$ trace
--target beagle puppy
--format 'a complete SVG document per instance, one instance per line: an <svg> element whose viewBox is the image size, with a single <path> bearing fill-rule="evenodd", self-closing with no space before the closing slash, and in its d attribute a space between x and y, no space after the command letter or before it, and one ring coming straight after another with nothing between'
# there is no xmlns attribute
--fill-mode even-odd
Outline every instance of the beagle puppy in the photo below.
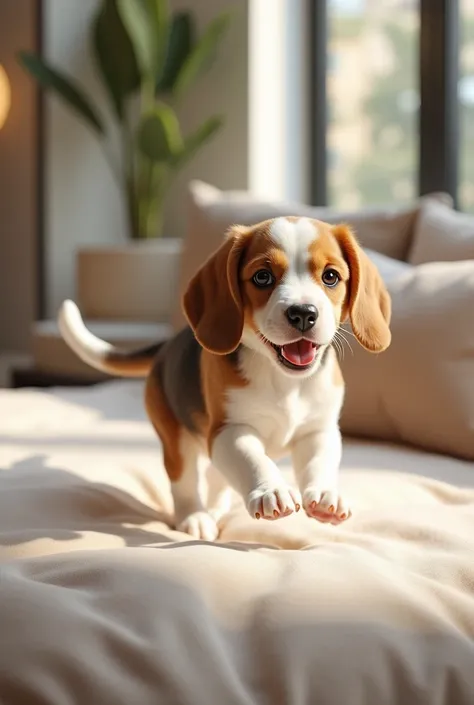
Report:
<svg viewBox="0 0 474 705"><path fill-rule="evenodd" d="M228 486L240 493L252 518L277 520L303 509L309 517L336 525L350 517L352 511L338 490L338 471L341 458L341 438L338 421L345 390L334 347L340 325L349 318L355 339L370 352L381 352L390 345L391 301L377 270L360 247L350 229L344 225L334 226L308 218L280 217L250 227L232 226L220 248L209 258L190 281L182 302L189 326L164 343L131 353L118 350L88 332L73 301L64 301L58 320L64 339L81 358L95 368L119 376L147 376L145 398L147 413L163 445L164 463L172 486L177 528L199 539L214 540L218 535L218 521L229 505ZM297 489L285 483L274 459L291 453ZM203 475L209 467L217 469L219 478L213 498L207 496Z"/></svg>

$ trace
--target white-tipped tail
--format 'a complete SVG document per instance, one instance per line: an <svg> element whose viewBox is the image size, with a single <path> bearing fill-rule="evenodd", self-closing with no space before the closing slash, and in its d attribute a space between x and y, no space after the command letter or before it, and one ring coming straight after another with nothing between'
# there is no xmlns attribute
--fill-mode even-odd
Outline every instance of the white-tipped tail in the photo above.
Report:
<svg viewBox="0 0 474 705"><path fill-rule="evenodd" d="M97 337L88 330L85 325L78 307L72 300L65 300L60 309L58 317L58 323L61 334L64 340L77 355L81 359L92 367L101 371L108 372L108 367L104 363L108 355L113 352L113 346Z"/></svg>
<svg viewBox="0 0 474 705"><path fill-rule="evenodd" d="M130 352L121 351L112 345L94 335L85 325L78 307L72 300L65 300L60 308L58 316L58 324L62 337L79 358L92 367L108 374L129 377L142 377L148 374L159 345L153 346L142 351Z"/></svg>

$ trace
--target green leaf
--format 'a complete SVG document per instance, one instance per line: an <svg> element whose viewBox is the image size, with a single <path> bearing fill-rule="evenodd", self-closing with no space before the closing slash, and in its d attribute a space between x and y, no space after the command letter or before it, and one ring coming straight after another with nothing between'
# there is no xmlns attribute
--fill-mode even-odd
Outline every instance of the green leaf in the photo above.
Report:
<svg viewBox="0 0 474 705"><path fill-rule="evenodd" d="M194 26L192 17L189 12L181 12L174 15L169 28L167 44L162 73L157 86L157 91L165 93L173 91L176 80L183 66L191 51L194 41Z"/></svg>
<svg viewBox="0 0 474 705"><path fill-rule="evenodd" d="M217 47L229 25L231 17L231 13L222 13L211 22L203 35L194 47L184 64L177 78L174 91L178 94L182 94L201 72L209 66L216 55L216 51Z"/></svg>
<svg viewBox="0 0 474 705"><path fill-rule="evenodd" d="M132 42L139 65L143 76L151 79L155 82L160 72L164 51L167 25L168 21L168 4L166 0L116 0L118 11Z"/></svg>
<svg viewBox="0 0 474 705"><path fill-rule="evenodd" d="M185 138L183 148L175 157L171 163L174 168L180 168L194 156L222 127L224 123L224 116L214 116L205 121L194 133Z"/></svg>
<svg viewBox="0 0 474 705"><path fill-rule="evenodd" d="M155 58L154 38L150 30L149 17L146 5L142 0L117 0L117 7L121 18L130 36L141 71L142 75L149 76L153 74L153 70Z"/></svg>
<svg viewBox="0 0 474 705"><path fill-rule="evenodd" d="M183 144L177 117L174 111L168 105L161 104L143 117L138 129L137 140L138 146L142 154L153 162L168 162L172 160L175 154L179 153L183 148Z"/></svg>
<svg viewBox="0 0 474 705"><path fill-rule="evenodd" d="M123 119L123 107L124 99L140 87L140 76L133 46L118 12L116 0L104 0L102 5L95 19L93 27L93 47L97 63L100 70L102 80L109 93L112 104L119 119Z"/></svg>
<svg viewBox="0 0 474 705"><path fill-rule="evenodd" d="M163 64L166 51L166 47L169 19L169 5L168 0L146 0L151 30L155 37L156 46L155 61L155 78L159 75L162 69Z"/></svg>
<svg viewBox="0 0 474 705"><path fill-rule="evenodd" d="M89 100L79 87L70 79L44 62L38 56L33 53L23 51L18 54L18 59L21 65L28 71L31 76L35 78L43 89L55 91L58 96L76 112L82 116L99 134L104 134L104 129L101 120Z"/></svg>

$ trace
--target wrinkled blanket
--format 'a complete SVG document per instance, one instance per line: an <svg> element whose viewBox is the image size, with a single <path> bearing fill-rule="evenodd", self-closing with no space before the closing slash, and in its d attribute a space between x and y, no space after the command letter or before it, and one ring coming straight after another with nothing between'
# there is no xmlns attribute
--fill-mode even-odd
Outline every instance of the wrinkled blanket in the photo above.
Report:
<svg viewBox="0 0 474 705"><path fill-rule="evenodd" d="M196 542L170 528L172 508L168 484L161 462L160 446L144 416L140 383L113 382L84 390L0 391L0 703L94 705L173 703L198 705L259 703L377 705L384 703L473 705L474 693L474 465L405 448L346 440L341 483L352 502L354 517L342 527L324 526L299 514L274 524L248 518L238 497L222 523L220 540L214 544Z"/></svg>

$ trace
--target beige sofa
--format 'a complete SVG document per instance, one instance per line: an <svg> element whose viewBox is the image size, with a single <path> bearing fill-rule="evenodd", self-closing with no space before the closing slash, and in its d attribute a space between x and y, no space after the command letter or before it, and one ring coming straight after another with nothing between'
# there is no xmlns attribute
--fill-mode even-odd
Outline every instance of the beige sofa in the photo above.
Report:
<svg viewBox="0 0 474 705"><path fill-rule="evenodd" d="M440 195L424 199L406 211L324 215L357 222L359 237L381 269L394 298L394 343L390 353L374 357L353 347L343 361L348 396L342 422L346 435L341 482L353 505L354 517L342 527L325 526L298 514L276 523L255 522L247 516L238 498L222 523L220 540L213 544L196 542L170 528L172 507L158 442L144 416L141 382L116 381L85 389L0 391L0 648L0 699L1 703L96 704L189 703L195 705L260 703L374 705L382 703L472 705L474 698L474 261L474 230L459 235L448 199ZM253 220L280 212L309 212L297 204L257 204L244 194L223 194L204 184L191 185L190 224L183 262L183 279L221 236L226 222ZM451 223L438 243L445 254L438 256L434 241L422 228L427 221L439 229L444 217ZM456 260L449 262L449 238L456 242Z"/></svg>

